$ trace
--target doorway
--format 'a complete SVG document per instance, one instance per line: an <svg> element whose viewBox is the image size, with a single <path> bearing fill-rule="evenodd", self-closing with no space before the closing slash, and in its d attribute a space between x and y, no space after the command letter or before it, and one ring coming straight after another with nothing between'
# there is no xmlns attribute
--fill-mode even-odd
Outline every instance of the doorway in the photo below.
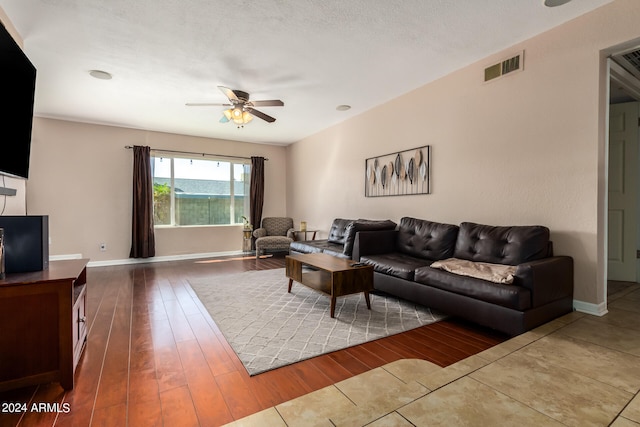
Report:
<svg viewBox="0 0 640 427"><path fill-rule="evenodd" d="M640 100L640 63L634 65L633 61L637 58L638 48L628 48L612 55L608 61L610 74L609 85L608 171L607 230L607 273L605 283L605 298L639 282L640 268L638 257L640 246L640 158L639 152Z"/></svg>

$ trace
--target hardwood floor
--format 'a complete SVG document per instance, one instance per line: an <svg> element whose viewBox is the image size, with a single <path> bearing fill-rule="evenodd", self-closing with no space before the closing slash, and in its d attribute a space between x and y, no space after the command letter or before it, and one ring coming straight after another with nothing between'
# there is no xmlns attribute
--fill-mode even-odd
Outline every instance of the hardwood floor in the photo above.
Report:
<svg viewBox="0 0 640 427"><path fill-rule="evenodd" d="M198 300L193 298L188 283L189 278L284 267L284 256L259 259L238 256L213 259L88 268L87 315L90 329L88 343L76 373L76 384L72 391L66 392L57 384L47 384L0 393L0 426L215 426L219 426L401 358L421 358L442 366L447 366L508 339L504 335L454 319L443 321L400 334L325 355L250 377L235 354ZM12 413L11 409L27 408L23 413ZM283 278L283 290L287 282Z"/></svg>

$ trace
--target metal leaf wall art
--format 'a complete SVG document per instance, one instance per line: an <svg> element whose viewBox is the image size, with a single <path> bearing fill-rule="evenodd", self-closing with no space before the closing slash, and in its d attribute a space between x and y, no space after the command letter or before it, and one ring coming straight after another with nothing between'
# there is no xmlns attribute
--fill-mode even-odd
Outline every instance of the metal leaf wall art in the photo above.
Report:
<svg viewBox="0 0 640 427"><path fill-rule="evenodd" d="M416 148L366 159L365 164L365 197L371 197L422 194L430 194L430 166L431 152L429 145Z"/></svg>

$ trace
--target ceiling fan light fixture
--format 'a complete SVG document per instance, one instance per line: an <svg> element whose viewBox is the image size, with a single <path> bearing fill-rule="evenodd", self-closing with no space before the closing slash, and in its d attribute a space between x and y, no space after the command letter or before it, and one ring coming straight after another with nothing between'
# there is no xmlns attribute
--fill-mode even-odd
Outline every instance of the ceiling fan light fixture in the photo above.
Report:
<svg viewBox="0 0 640 427"><path fill-rule="evenodd" d="M253 117L248 111L244 111L242 107L235 107L232 109L227 109L222 112L227 121L233 121L237 125L243 125L248 123L252 121Z"/></svg>
<svg viewBox="0 0 640 427"><path fill-rule="evenodd" d="M284 106L283 102L277 99L269 100L249 101L249 93L238 90L232 90L223 86L218 86L221 91L227 96L229 103L220 104L216 103L186 103L187 106L220 106L229 107L222 111L223 115L218 122L222 123L226 123L230 121L234 122L239 128L253 120L254 116L259 118L269 123L273 123L276 119L253 107L265 107Z"/></svg>
<svg viewBox="0 0 640 427"><path fill-rule="evenodd" d="M233 112L233 116L231 120L237 125L243 125L248 123L253 120L253 117L249 112L245 111L241 111L239 116L235 116L235 109Z"/></svg>

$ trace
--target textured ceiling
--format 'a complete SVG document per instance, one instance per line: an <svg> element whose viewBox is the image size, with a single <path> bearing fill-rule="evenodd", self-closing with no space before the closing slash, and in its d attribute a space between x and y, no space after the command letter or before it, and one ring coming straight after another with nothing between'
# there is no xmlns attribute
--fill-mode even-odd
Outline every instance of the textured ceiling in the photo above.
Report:
<svg viewBox="0 0 640 427"><path fill-rule="evenodd" d="M576 0L556 8L543 7L543 0L326 0L322 1L304 0L0 0L0 4L24 40L25 51L38 70L35 113L39 116L222 139L281 144L292 143L454 71L605 4L612 0ZM249 92L252 100L281 99L285 106L260 108L278 120L271 124L256 118L241 130L231 123L219 123L223 107L187 107L184 103L228 101L216 86L220 85ZM112 80L97 80L87 73L94 68L112 73ZM340 103L353 106L348 112L335 111Z"/></svg>

